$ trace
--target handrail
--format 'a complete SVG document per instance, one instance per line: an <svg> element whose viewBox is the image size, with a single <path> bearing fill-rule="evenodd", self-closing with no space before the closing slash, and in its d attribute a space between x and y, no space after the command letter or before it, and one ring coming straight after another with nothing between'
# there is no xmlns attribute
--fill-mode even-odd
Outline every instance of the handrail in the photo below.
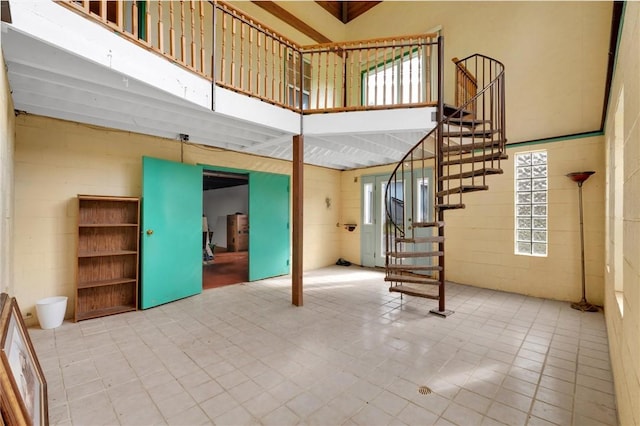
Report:
<svg viewBox="0 0 640 426"><path fill-rule="evenodd" d="M480 122L488 122L482 128L470 132L471 137L490 134L490 139L478 145L476 150L478 155L492 155L496 153L500 154L504 152L506 140L504 109L504 66L501 62L487 56L479 54L473 54L461 60L455 59L457 70L464 69L468 71L467 63L473 62L476 69L489 72L489 81L480 91L460 105L456 105L456 110L445 117L441 118L436 126L416 143L400 160L392 172L388 181L385 193L385 200L389 200L392 196L390 190L393 184L404 180L406 174L425 178L424 171L427 166L425 160L437 159L435 155L436 149L436 140L445 138L438 138L438 132L446 132L459 128L457 120L469 115L470 110L475 109L474 118ZM404 225L404 216L400 222L394 222L387 202L385 201L386 220L392 225L393 233L387 234L387 252L393 244L392 239L406 236L407 230ZM455 152L455 145L462 145L465 135L457 138L446 138L443 146L439 147L439 151L445 153L440 161L449 161L455 156L462 158L463 150ZM454 181L461 185L463 169L463 164L456 166L457 170L452 170L452 166L446 166L444 171L446 175L461 174L460 178ZM446 204L452 203L451 194L447 194L440 199L439 203ZM412 203L408 207L414 214L416 206ZM461 203L463 193L459 193L456 202ZM490 161L500 163L500 156ZM479 60L490 62L477 64ZM450 183L444 190L451 188ZM437 170L439 164L433 164ZM486 174L480 176L484 180ZM390 260L387 256L387 265ZM425 155L428 151L432 154ZM436 180L440 177L438 173Z"/></svg>
<svg viewBox="0 0 640 426"><path fill-rule="evenodd" d="M421 34L304 46L296 43L224 1L207 1L187 0L173 1L151 0L144 2L69 0L57 0L58 3L117 32L139 46L158 54L222 87L302 114L425 106L435 105L436 95L432 76L437 51L436 34Z"/></svg>

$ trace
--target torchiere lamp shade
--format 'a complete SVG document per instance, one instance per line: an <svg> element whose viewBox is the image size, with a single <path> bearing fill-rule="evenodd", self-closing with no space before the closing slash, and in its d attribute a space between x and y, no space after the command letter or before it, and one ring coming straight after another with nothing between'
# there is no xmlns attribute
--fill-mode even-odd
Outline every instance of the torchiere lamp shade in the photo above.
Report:
<svg viewBox="0 0 640 426"><path fill-rule="evenodd" d="M569 173L566 176L573 180L575 182L579 184L581 184L588 179L591 175L595 174L595 171L583 171L579 172L575 172Z"/></svg>

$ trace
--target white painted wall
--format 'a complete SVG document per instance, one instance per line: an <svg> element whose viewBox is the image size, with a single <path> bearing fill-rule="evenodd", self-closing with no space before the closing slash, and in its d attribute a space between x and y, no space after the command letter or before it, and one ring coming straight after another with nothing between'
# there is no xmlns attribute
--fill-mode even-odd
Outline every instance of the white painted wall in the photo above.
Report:
<svg viewBox="0 0 640 426"><path fill-rule="evenodd" d="M248 215L248 185L244 185L234 187L203 191L203 209L209 225L209 229L214 232L212 240L218 247L227 247L226 216L238 212Z"/></svg>

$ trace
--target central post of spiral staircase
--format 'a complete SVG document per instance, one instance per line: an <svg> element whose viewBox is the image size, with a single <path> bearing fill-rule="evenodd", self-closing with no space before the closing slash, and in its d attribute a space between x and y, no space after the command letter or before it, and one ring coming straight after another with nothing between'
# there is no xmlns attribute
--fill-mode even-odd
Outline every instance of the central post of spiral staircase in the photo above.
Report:
<svg viewBox="0 0 640 426"><path fill-rule="evenodd" d="M438 207L444 200L437 195L443 190L443 182L440 178L443 174L443 168L442 164L444 156L442 148L444 143L444 61L443 36L438 37L438 50L437 91L438 95L437 108L437 123L438 128L436 134L435 154L436 162L435 167L436 199L434 204L436 211L437 222L444 223L444 210ZM438 274L439 278L438 293L438 309L433 309L429 312L446 317L454 312L445 309L445 265L444 226L438 226L438 235L441 239L438 243L438 251L444 253L438 259L438 266L441 268Z"/></svg>

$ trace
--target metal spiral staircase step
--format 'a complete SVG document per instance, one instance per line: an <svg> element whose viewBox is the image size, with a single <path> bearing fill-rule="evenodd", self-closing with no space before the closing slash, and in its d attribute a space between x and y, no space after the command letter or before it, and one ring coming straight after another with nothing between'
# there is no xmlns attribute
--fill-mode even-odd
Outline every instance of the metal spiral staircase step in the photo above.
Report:
<svg viewBox="0 0 640 426"><path fill-rule="evenodd" d="M415 265L393 264L386 265L386 269L397 272L404 271L441 271L444 269L440 266L436 265Z"/></svg>
<svg viewBox="0 0 640 426"><path fill-rule="evenodd" d="M495 153L459 158L455 158L450 160L442 161L442 166L461 164L465 164L483 162L495 160L503 160L508 159L508 155L500 152Z"/></svg>
<svg viewBox="0 0 640 426"><path fill-rule="evenodd" d="M491 120L477 120L470 117L466 118L454 117L450 117L447 121L447 123L463 127L469 128L491 123Z"/></svg>
<svg viewBox="0 0 640 426"><path fill-rule="evenodd" d="M502 174L504 172L502 169L494 168L483 168L469 171L455 174L447 175L439 177L439 180L443 181L445 180L460 179L464 179L481 176L488 175Z"/></svg>
<svg viewBox="0 0 640 426"><path fill-rule="evenodd" d="M463 129L465 130L443 131L443 136L451 138L486 138L490 137L499 131L496 129L471 129L473 130Z"/></svg>
<svg viewBox="0 0 640 426"><path fill-rule="evenodd" d="M436 197L442 197L447 195L456 194L488 190L490 188L486 185L461 185L463 186L448 189L436 193Z"/></svg>
<svg viewBox="0 0 640 426"><path fill-rule="evenodd" d="M465 204L459 203L457 204L437 204L436 203L435 208L439 210L448 210L459 209L463 209L466 207Z"/></svg>
<svg viewBox="0 0 640 426"><path fill-rule="evenodd" d="M458 144L454 144L443 146L441 150L442 152L467 153L475 151L500 148L504 141L498 140L487 140L483 141L468 143Z"/></svg>
<svg viewBox="0 0 640 426"><path fill-rule="evenodd" d="M428 285L440 285L440 280L428 277L422 277L414 275L391 274L386 276L384 280L388 282L397 282L417 284Z"/></svg>
<svg viewBox="0 0 640 426"><path fill-rule="evenodd" d="M434 222L413 222L413 227L416 228L441 227L444 227L446 222L442 221L436 221Z"/></svg>
<svg viewBox="0 0 640 426"><path fill-rule="evenodd" d="M440 251L418 252L410 252L399 251L395 252L388 252L387 255L394 258L425 258L443 256L444 252Z"/></svg>
<svg viewBox="0 0 640 426"><path fill-rule="evenodd" d="M444 104L444 115L450 119L450 120L456 118L463 118L468 116L472 114L472 112L467 110L463 110L459 111L459 107L452 105L448 104ZM451 117L452 116L454 115L455 113L455 117Z"/></svg>
<svg viewBox="0 0 640 426"><path fill-rule="evenodd" d="M444 237L442 236L429 236L427 237L422 237L400 238L396 238L395 240L396 242L405 243L427 243L444 242Z"/></svg>
<svg viewBox="0 0 640 426"><path fill-rule="evenodd" d="M428 286L417 284L411 284L407 283L402 285L395 286L391 286L389 289L390 292L396 292L412 296L432 299L439 300L439 294L437 286Z"/></svg>

